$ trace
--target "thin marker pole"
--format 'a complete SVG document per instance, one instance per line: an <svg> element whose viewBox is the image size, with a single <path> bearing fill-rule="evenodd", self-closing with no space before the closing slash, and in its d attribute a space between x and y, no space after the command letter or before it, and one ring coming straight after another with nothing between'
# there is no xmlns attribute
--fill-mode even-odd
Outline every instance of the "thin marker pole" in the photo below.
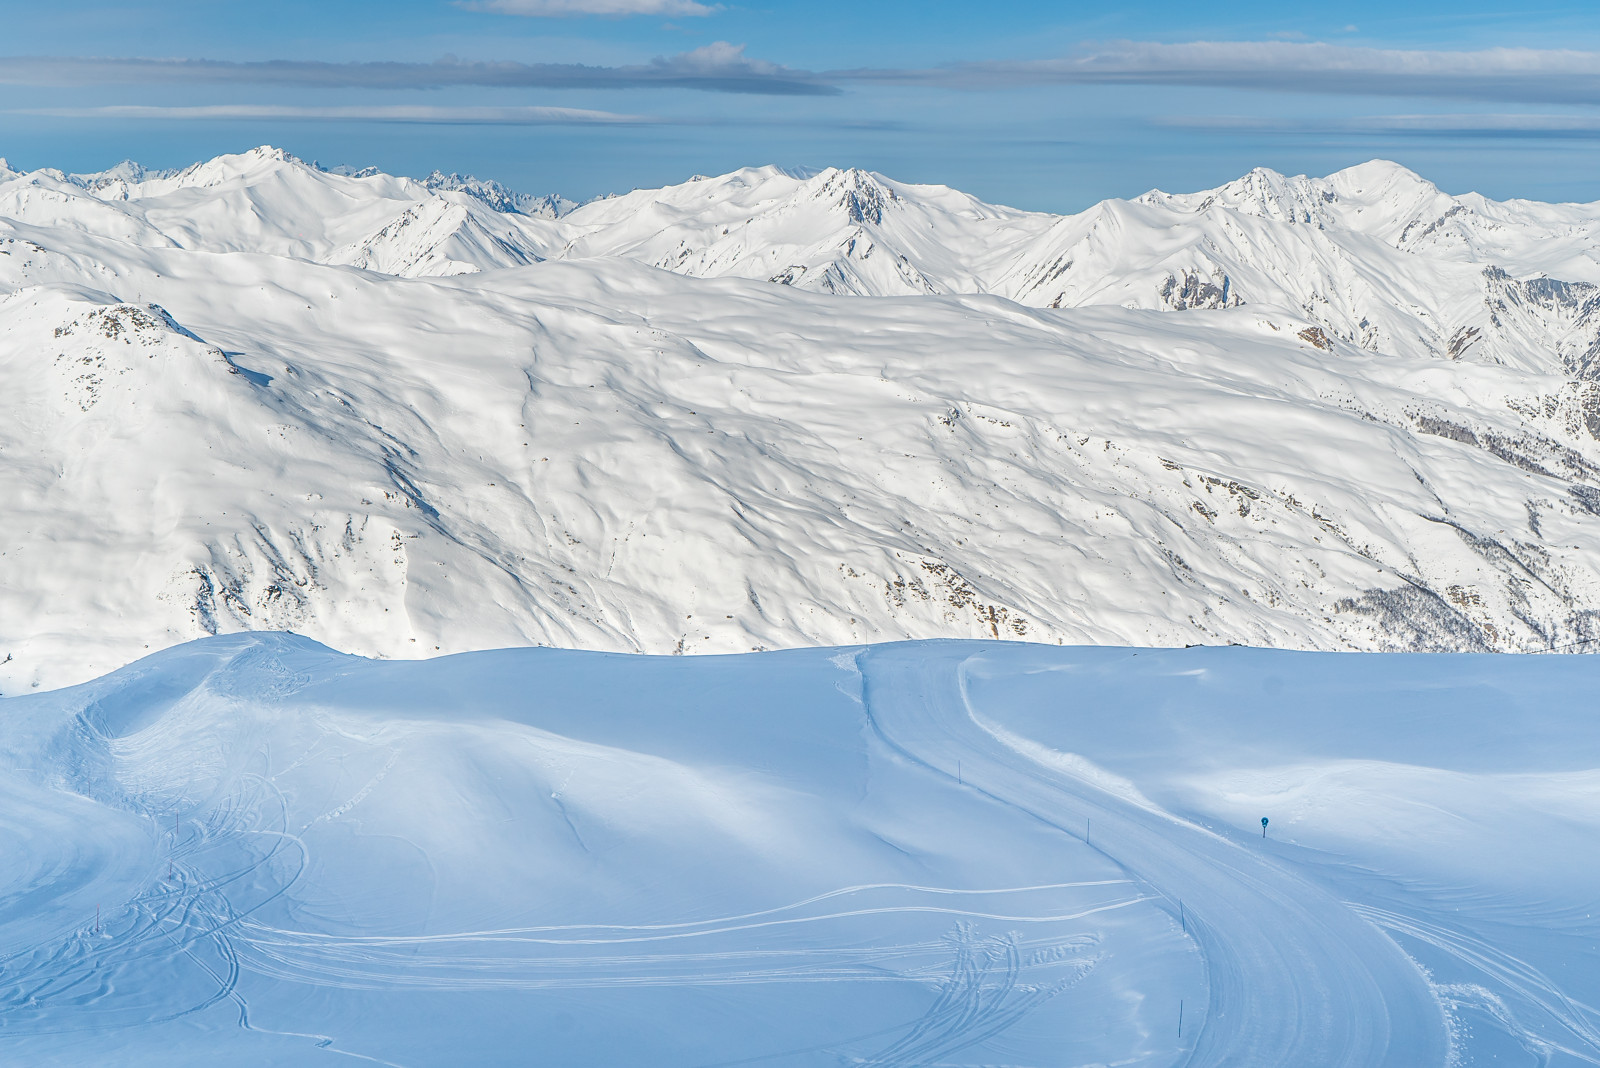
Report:
<svg viewBox="0 0 1600 1068"><path fill-rule="evenodd" d="M96 912L95 933L100 933L101 926L100 921L100 905L96 904Z"/></svg>
<svg viewBox="0 0 1600 1068"><path fill-rule="evenodd" d="M1090 833L1091 822L1089 818L1086 818L1086 828L1085 839L1086 845L1091 844Z"/></svg>
<svg viewBox="0 0 1600 1068"><path fill-rule="evenodd" d="M1182 1039L1183 1004L1183 1002L1180 998L1180 1008L1178 1016L1178 1038Z"/></svg>
<svg viewBox="0 0 1600 1068"><path fill-rule="evenodd" d="M958 785L962 784L961 762L958 759Z"/></svg>
<svg viewBox="0 0 1600 1068"><path fill-rule="evenodd" d="M1180 923L1184 934L1187 934L1186 921L1186 916L1183 903L1180 898Z"/></svg>

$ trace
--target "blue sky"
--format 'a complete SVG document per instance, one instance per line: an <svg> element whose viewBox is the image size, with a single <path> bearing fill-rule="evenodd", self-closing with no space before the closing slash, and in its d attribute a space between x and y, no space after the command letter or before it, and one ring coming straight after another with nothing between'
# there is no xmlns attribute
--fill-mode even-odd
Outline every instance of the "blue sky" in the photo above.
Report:
<svg viewBox="0 0 1600 1068"><path fill-rule="evenodd" d="M1377 156L1399 160L1453 191L1555 199L1600 200L1600 16L1592 5L1546 3L1525 11L1490 3L1200 4L1159 1L1119 7L1073 3L833 2L763 5L686 0L346 0L106 2L0 0L0 152L16 167L102 168L126 157L165 167L270 142L305 158L417 174L440 168L494 177L522 190L585 197L756 164L866 166L906 180L950 183L999 203L1073 211L1103 197L1210 187L1258 165L1320 174Z"/></svg>

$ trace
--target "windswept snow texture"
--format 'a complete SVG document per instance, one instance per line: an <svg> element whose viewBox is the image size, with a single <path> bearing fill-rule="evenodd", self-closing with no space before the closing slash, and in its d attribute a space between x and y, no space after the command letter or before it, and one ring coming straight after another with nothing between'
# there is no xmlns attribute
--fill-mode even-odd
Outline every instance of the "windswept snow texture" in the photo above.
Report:
<svg viewBox="0 0 1600 1068"><path fill-rule="evenodd" d="M689 654L939 636L1161 646L1199 642L1362 650L1592 650L1600 632L1600 207L1452 198L1402 167L1374 162L1318 180L1258 171L1210 193L1109 202L1067 218L989 206L957 191L835 169L804 176L766 167L588 203L530 199L474 178L329 172L263 148L166 173L124 165L100 175L0 172L0 693L83 681L149 651L207 634L287 628L366 656L409 657L521 644Z"/></svg>
<svg viewBox="0 0 1600 1068"><path fill-rule="evenodd" d="M200 639L76 688L0 700L0 1058L29 1065L481 1064L1211 1066L1571 1066L1600 1063L1600 921L1594 910L1600 721L1588 713L1600 662L1586 657L1334 654L1224 648L1138 650L959 641L675 659L521 648L405 663L362 660L283 634Z"/></svg>

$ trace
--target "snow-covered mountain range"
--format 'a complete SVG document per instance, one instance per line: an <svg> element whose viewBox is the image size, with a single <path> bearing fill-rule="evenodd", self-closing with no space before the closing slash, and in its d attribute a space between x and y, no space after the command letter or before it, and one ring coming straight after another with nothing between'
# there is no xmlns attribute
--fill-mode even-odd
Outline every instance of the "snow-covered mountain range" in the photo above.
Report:
<svg viewBox="0 0 1600 1068"><path fill-rule="evenodd" d="M990 206L960 192L843 169L803 175L765 167L577 205L459 176L329 172L269 148L162 173L126 164L100 175L0 172L0 690L78 681L149 649L219 630L293 629L350 651L399 657L514 643L690 653L935 635L1137 645L1233 642L1308 648L1583 649L1600 631L1600 207L1451 197L1398 165L1374 162L1319 179L1257 171L1212 192L1110 201L1066 217Z"/></svg>

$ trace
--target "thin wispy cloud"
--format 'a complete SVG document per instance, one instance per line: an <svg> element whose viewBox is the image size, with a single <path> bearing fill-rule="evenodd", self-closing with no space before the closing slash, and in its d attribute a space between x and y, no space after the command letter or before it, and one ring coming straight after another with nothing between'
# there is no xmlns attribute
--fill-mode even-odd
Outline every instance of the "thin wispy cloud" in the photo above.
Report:
<svg viewBox="0 0 1600 1068"><path fill-rule="evenodd" d="M1161 43L1129 41L1110 44L1070 57L1032 61L965 62L924 69L856 69L825 72L821 77L831 81L876 82L978 90L1057 85L1106 84L1174 85L1346 95L1417 96L1532 103L1600 103L1600 52L1504 48L1467 52L1380 49L1288 41Z"/></svg>
<svg viewBox="0 0 1600 1068"><path fill-rule="evenodd" d="M1472 138L1503 138L1600 139L1600 115L1468 114L1425 114L1383 115L1297 119L1241 115L1173 115L1151 119L1148 124L1166 129L1197 129L1251 133L1322 135L1332 134L1465 137Z"/></svg>
<svg viewBox="0 0 1600 1068"><path fill-rule="evenodd" d="M112 105L95 107L67 107L5 110L3 114L69 118L106 118L173 121L306 121L387 123L441 125L615 125L650 123L650 118L596 110L532 106L476 107L394 106L353 106L307 107L264 105L159 106Z"/></svg>
<svg viewBox="0 0 1600 1068"><path fill-rule="evenodd" d="M801 96L837 95L848 84L888 84L976 91L1074 85L1172 85L1318 94L1449 98L1532 104L1600 104L1600 53L1569 50L1503 49L1461 52L1380 49L1275 40L1176 44L1121 42L1062 58L1027 61L970 61L929 68L861 68L815 72L748 57L743 46L723 42L629 66L470 61L335 63L290 60L247 62L189 59L53 57L0 58L0 84L45 85L228 83L368 89L422 89L462 86L505 88L603 89L685 88L726 93ZM599 3L632 3L636 0L595 0ZM548 0L586 4L590 0Z"/></svg>
<svg viewBox="0 0 1600 1068"><path fill-rule="evenodd" d="M719 8L688 0L457 0L455 6L468 10L530 17L551 18L592 16L617 17L644 15L671 17L700 17L713 14Z"/></svg>
<svg viewBox="0 0 1600 1068"><path fill-rule="evenodd" d="M448 58L431 63L378 62L338 63L288 60L245 62L192 59L57 57L0 57L0 84L47 86L176 83L251 84L329 88L424 89L463 86L506 88L604 89L661 87L762 95L833 95L840 91L813 74L746 57L743 46L717 42L689 52L657 58L646 64L614 67L566 64L466 61Z"/></svg>

